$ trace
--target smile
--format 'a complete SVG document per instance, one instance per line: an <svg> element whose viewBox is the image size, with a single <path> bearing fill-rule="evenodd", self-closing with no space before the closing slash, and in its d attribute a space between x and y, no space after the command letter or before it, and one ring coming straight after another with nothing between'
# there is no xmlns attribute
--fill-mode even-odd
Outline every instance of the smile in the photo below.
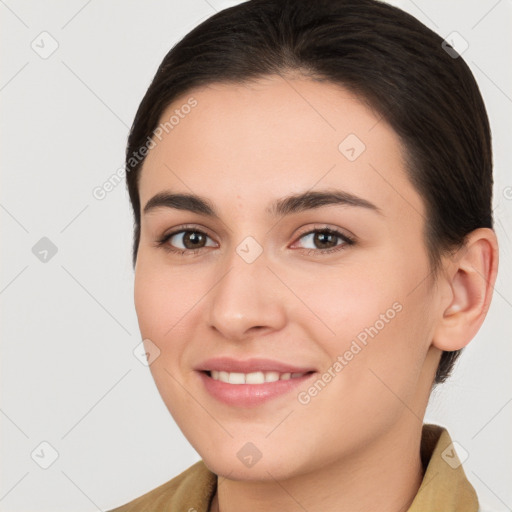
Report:
<svg viewBox="0 0 512 512"><path fill-rule="evenodd" d="M260 384L279 381L280 380L287 380L297 378L304 376L307 372L301 373L289 373L291 372L282 373L274 371L258 371L249 373L231 372L212 370L208 375L214 380L232 384Z"/></svg>
<svg viewBox="0 0 512 512"><path fill-rule="evenodd" d="M258 406L278 398L286 399L286 395L295 397L291 392L302 386L306 387L310 379L314 379L318 372L310 371L302 373L297 372L255 371L247 373L212 370L210 371L198 371L197 373L201 380L203 388L209 396L219 402L234 407L248 408Z"/></svg>

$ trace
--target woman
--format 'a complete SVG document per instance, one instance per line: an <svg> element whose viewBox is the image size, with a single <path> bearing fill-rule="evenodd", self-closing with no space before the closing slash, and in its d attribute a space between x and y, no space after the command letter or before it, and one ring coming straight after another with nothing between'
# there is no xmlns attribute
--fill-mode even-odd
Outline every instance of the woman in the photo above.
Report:
<svg viewBox="0 0 512 512"><path fill-rule="evenodd" d="M202 460L162 486L114 510L121 512L172 510L221 511L257 510L463 512L478 511L478 501L445 428L422 424L431 388L447 378L458 356L480 328L489 307L499 261L492 217L492 162L489 126L484 104L472 74L456 50L413 17L392 6L372 0L322 0L313 4L304 0L252 0L217 13L190 32L167 54L138 109L129 138L126 158L128 187L135 217L134 249L136 310L153 377L169 411Z"/></svg>

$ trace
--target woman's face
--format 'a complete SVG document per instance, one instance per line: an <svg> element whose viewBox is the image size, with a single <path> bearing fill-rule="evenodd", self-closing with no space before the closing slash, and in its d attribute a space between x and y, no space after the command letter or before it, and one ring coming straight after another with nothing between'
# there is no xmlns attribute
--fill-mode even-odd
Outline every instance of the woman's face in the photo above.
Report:
<svg viewBox="0 0 512 512"><path fill-rule="evenodd" d="M430 345L440 311L439 294L432 281L424 239L425 206L406 176L399 139L389 125L345 90L330 83L269 76L248 86L221 84L195 89L172 104L162 116L162 123L177 115L160 134L145 160L139 186L142 209L141 235L135 274L135 301L141 333L154 360L150 367L163 400L186 437L214 473L236 479L280 479L305 473L347 457L362 456L393 430L419 428L440 352ZM196 201L171 198L172 194L198 196L208 207Z"/></svg>

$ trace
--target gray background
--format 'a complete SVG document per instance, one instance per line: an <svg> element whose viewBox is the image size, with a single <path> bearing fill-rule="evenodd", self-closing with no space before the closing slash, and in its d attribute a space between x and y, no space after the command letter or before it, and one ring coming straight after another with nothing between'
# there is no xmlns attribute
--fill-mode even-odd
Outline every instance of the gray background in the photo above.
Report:
<svg viewBox="0 0 512 512"><path fill-rule="evenodd" d="M122 166L127 133L136 110L160 61L175 42L215 11L240 2L202 1L58 1L32 2L1 0L1 76L0 80L2 185L0 193L0 219L2 231L0 293L2 317L1 400L0 416L2 437L0 511L102 511L120 505L170 479L199 459L172 420L153 383L149 371L132 352L141 343L133 303L133 273L130 259L132 218L123 182L98 201L92 194ZM500 247L500 271L487 320L464 354L452 379L433 394L426 420L447 426L453 438L469 456L463 465L482 502L491 510L512 510L512 385L510 376L512 321L511 233L512 221L512 180L510 150L512 107L511 25L512 5L511 0L461 1L406 0L393 2L445 37L456 30L470 46L462 54L474 72L486 102L494 136L495 172L494 212Z"/></svg>

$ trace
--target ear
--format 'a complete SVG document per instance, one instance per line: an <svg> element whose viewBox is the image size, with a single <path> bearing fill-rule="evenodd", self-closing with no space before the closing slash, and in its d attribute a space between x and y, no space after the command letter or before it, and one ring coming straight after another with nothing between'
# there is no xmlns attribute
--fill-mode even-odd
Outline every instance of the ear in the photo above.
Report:
<svg viewBox="0 0 512 512"><path fill-rule="evenodd" d="M458 350L466 346L476 334L483 322L490 305L497 273L498 263L498 247L495 232L489 228L479 228L468 234L465 243L450 260L447 266L447 270L442 278L449 290L442 305L441 316L433 337L432 345L444 351L453 351Z"/></svg>

